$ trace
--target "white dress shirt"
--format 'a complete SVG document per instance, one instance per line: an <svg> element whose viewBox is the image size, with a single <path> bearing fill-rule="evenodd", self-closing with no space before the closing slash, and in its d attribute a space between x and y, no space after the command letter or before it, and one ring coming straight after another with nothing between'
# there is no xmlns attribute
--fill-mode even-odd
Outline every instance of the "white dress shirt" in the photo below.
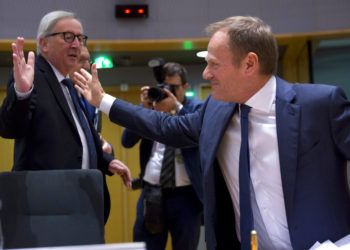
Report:
<svg viewBox="0 0 350 250"><path fill-rule="evenodd" d="M143 179L149 183L155 185L159 185L162 163L164 156L165 149L165 145L158 142L154 142L153 145L151 155L149 160L146 166L145 173ZM191 183L185 168L182 155L180 149L175 149L175 186L177 187L190 185Z"/></svg>
<svg viewBox="0 0 350 250"><path fill-rule="evenodd" d="M250 177L258 208L263 221L257 223L263 223L266 229L266 232L274 248L279 250L292 249L290 241L289 232L286 217L284 197L282 187L276 126L275 100L276 92L276 79L273 75L269 80L264 87L248 100L245 104L252 107L249 116L249 139L250 161ZM237 236L240 240L240 222L239 195L239 155L241 139L241 130L239 114L237 111L233 117L224 135L218 150L218 160L232 200L236 219L236 228ZM269 249L268 246L261 246L262 249Z"/></svg>

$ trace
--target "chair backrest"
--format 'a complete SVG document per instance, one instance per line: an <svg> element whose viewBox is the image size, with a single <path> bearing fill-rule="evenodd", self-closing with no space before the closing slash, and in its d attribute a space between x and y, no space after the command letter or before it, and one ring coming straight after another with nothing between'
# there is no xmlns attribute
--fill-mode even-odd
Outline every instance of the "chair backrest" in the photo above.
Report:
<svg viewBox="0 0 350 250"><path fill-rule="evenodd" d="M0 173L0 199L2 202L2 208L0 212L4 239L4 248L17 248L74 245L95 244L104 243L103 201L103 181L101 172L97 170L46 170L44 171L24 171Z"/></svg>

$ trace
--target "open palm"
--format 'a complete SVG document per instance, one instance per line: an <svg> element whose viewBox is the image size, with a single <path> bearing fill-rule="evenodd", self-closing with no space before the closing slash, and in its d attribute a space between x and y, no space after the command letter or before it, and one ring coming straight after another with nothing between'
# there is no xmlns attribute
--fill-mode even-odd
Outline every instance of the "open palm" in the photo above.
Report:
<svg viewBox="0 0 350 250"><path fill-rule="evenodd" d="M84 97L89 103L96 107L100 107L99 106L103 97L104 91L98 78L98 74L97 69L95 64L93 64L91 70L91 74L85 70L81 68L80 72L75 72L74 75L74 82L76 83L75 87Z"/></svg>
<svg viewBox="0 0 350 250"><path fill-rule="evenodd" d="M28 58L27 62L26 62L23 50L24 40L21 36L16 39L16 42L12 43L13 61L13 69L14 77L16 84L16 89L20 92L24 93L29 91L32 87L34 79L34 70L35 56L33 52L31 50L28 54Z"/></svg>

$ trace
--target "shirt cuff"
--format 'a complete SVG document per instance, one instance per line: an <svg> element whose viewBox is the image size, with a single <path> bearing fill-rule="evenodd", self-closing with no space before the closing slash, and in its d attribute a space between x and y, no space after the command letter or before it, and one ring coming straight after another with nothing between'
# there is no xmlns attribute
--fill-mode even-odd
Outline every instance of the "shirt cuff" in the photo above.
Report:
<svg viewBox="0 0 350 250"><path fill-rule="evenodd" d="M177 102L176 105L176 112L179 113L183 107L183 105L179 102Z"/></svg>
<svg viewBox="0 0 350 250"><path fill-rule="evenodd" d="M104 94L104 96L100 104L100 105L99 109L108 116L109 116L109 113L111 108L113 104L116 99L116 98L108 94Z"/></svg>
<svg viewBox="0 0 350 250"><path fill-rule="evenodd" d="M28 92L19 92L16 87L16 83L14 83L14 87L16 95L18 99L19 100L23 100L28 98L32 92L33 90L33 84L31 88Z"/></svg>

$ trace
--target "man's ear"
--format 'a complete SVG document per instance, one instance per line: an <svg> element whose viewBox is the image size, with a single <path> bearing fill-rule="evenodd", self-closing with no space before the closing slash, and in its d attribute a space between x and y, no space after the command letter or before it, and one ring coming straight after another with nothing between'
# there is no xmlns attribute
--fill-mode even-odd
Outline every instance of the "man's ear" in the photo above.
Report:
<svg viewBox="0 0 350 250"><path fill-rule="evenodd" d="M183 88L186 90L191 86L186 82L187 83L183 84Z"/></svg>
<svg viewBox="0 0 350 250"><path fill-rule="evenodd" d="M259 68L259 59L255 52L249 52L246 57L245 57L243 61L244 65L244 69L247 75L248 73L249 75L256 72Z"/></svg>
<svg viewBox="0 0 350 250"><path fill-rule="evenodd" d="M39 45L41 49L42 52L47 52L48 48L48 42L46 38L40 38L39 41Z"/></svg>

